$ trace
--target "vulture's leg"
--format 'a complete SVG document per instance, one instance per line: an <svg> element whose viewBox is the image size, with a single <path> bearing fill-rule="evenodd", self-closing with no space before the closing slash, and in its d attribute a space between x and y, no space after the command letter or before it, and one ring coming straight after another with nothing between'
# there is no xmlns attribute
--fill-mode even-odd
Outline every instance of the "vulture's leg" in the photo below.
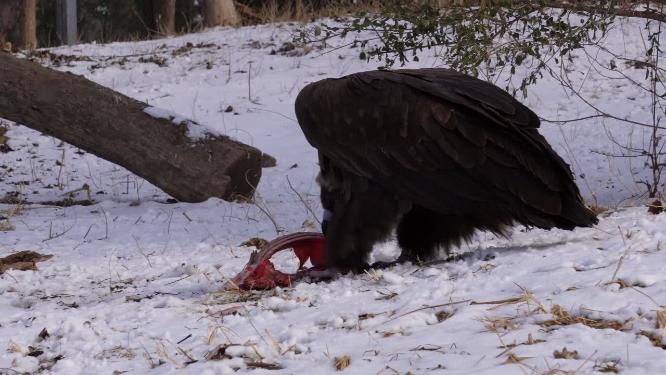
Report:
<svg viewBox="0 0 666 375"><path fill-rule="evenodd" d="M394 196L378 186L366 180L359 184L357 179L346 197L336 200L326 228L326 251L328 264L342 272L358 272L368 267L368 256L376 242L383 240L390 234L399 215L399 205Z"/></svg>
<svg viewBox="0 0 666 375"><path fill-rule="evenodd" d="M397 229L398 243L403 251L398 261L427 261L435 257L439 246L444 247L447 252L452 245L459 245L461 240L470 238L475 231L475 227L464 216L443 215L420 206L415 206L402 217Z"/></svg>

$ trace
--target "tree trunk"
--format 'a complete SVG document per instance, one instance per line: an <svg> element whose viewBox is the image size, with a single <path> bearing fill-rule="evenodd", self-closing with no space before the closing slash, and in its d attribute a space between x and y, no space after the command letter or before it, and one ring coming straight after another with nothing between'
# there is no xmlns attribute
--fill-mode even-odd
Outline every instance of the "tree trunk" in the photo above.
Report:
<svg viewBox="0 0 666 375"><path fill-rule="evenodd" d="M77 23L77 0L56 0L56 30L57 40L61 45L64 44L71 45L76 44L78 40Z"/></svg>
<svg viewBox="0 0 666 375"><path fill-rule="evenodd" d="M176 1L177 0L155 0L154 7L155 12L154 16L156 25L158 33L162 35L173 35L175 32Z"/></svg>
<svg viewBox="0 0 666 375"><path fill-rule="evenodd" d="M37 0L23 0L22 5L22 9L20 21L20 38L18 41L18 47L24 49L34 49L37 47L36 26L36 6Z"/></svg>
<svg viewBox="0 0 666 375"><path fill-rule="evenodd" d="M0 42L8 42L12 44L13 49L33 49L37 47L36 28L36 4L37 0L0 0Z"/></svg>
<svg viewBox="0 0 666 375"><path fill-rule="evenodd" d="M296 0L294 4L294 16L297 21L301 21L303 16L303 4L302 0Z"/></svg>
<svg viewBox="0 0 666 375"><path fill-rule="evenodd" d="M206 134L205 138L194 138L187 132L203 128L195 123L156 116L154 108L76 75L55 71L5 53L0 53L0 116L60 139L125 168L150 182L180 201L191 202L203 201L211 197L218 197L227 200L247 200L251 198L260 179L262 154L259 150L226 137Z"/></svg>
<svg viewBox="0 0 666 375"><path fill-rule="evenodd" d="M241 21L234 5L233 0L205 0L205 9L204 11L205 23L207 27L224 26L239 26Z"/></svg>

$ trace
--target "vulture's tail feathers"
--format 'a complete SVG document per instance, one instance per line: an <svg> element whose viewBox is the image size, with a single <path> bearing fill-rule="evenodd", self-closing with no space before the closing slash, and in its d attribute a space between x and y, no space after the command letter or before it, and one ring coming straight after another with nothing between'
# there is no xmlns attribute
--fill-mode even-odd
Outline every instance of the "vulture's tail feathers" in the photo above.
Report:
<svg viewBox="0 0 666 375"><path fill-rule="evenodd" d="M561 217L568 223L568 226L557 226L563 229L573 230L576 227L590 227L598 223L597 215L590 209L579 199L565 199L563 202Z"/></svg>

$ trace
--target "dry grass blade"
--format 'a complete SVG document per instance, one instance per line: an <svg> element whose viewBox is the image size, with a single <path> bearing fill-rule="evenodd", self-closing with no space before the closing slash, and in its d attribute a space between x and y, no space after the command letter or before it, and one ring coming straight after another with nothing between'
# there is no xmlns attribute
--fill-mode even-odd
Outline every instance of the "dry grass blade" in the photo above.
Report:
<svg viewBox="0 0 666 375"><path fill-rule="evenodd" d="M472 301L471 304L474 305L495 305L490 309L496 309L508 305L517 304L521 304L525 303L529 306L532 303L536 304L536 311L546 312L546 310L542 305L536 298L532 292L525 288L517 284L516 285L523 291L522 295L515 297L505 299L501 300L481 301Z"/></svg>
<svg viewBox="0 0 666 375"><path fill-rule="evenodd" d="M408 350L411 351L440 351L443 347L441 346L429 344L424 344L426 345L420 345L414 348Z"/></svg>
<svg viewBox="0 0 666 375"><path fill-rule="evenodd" d="M349 355L342 355L344 356L334 358L334 365L337 371L341 371L348 367L349 367L351 360Z"/></svg>
<svg viewBox="0 0 666 375"><path fill-rule="evenodd" d="M246 366L251 369L257 369L276 370L280 370L284 368L278 364L269 363L263 362L252 361L248 361L247 363L246 361Z"/></svg>
<svg viewBox="0 0 666 375"><path fill-rule="evenodd" d="M170 362L176 369L182 369L186 367L187 365L178 361L170 356L165 345L161 342L157 342L156 347L156 353L160 359L166 362Z"/></svg>
<svg viewBox="0 0 666 375"><path fill-rule="evenodd" d="M530 333L529 332L527 341L524 343L522 344L527 345L534 345L536 344L545 342L545 340L539 339L534 339L533 335Z"/></svg>
<svg viewBox="0 0 666 375"><path fill-rule="evenodd" d="M188 358L188 361L184 363L187 365L192 364L198 362L198 360L193 357L192 356L190 353L180 347L177 347L177 350L186 357Z"/></svg>
<svg viewBox="0 0 666 375"><path fill-rule="evenodd" d="M394 298L398 296L399 294L395 292L389 291L385 292L379 291L377 292L383 296L375 298L375 300L379 301L384 300L389 300ZM378 281L380 277L376 275L378 274L369 273L368 274L374 281ZM373 277L376 276L376 278Z"/></svg>
<svg viewBox="0 0 666 375"><path fill-rule="evenodd" d="M654 346L662 349L666 350L666 344L664 343L661 335L655 332L652 332L643 330L638 333L638 335L646 336Z"/></svg>
<svg viewBox="0 0 666 375"><path fill-rule="evenodd" d="M527 341L520 343L504 344L501 346L497 348L505 350L495 357L500 357L506 353L519 346L525 345L529 346L530 345L534 345L545 342L545 340L539 339L534 339L532 335L533 334L528 334L528 338Z"/></svg>
<svg viewBox="0 0 666 375"><path fill-rule="evenodd" d="M149 363L150 367L151 368L155 368L160 366L165 363L163 360L158 358L157 360L153 359L153 358L148 351L146 347L142 345L143 353L143 358Z"/></svg>
<svg viewBox="0 0 666 375"><path fill-rule="evenodd" d="M662 309L656 312L656 328L660 330L662 330L662 332L666 333L666 310Z"/></svg>
<svg viewBox="0 0 666 375"><path fill-rule="evenodd" d="M441 304L434 305L430 305L419 308L405 313L392 318L382 323L387 323L405 316L423 310L436 308L450 306L454 305L467 303L471 301L469 300L462 300L464 301L459 301Z"/></svg>
<svg viewBox="0 0 666 375"><path fill-rule="evenodd" d="M94 358L99 359L107 359L105 360L124 358L129 360L134 359L136 355L132 349L121 346L116 346L110 349L106 349L99 353L94 356Z"/></svg>
<svg viewBox="0 0 666 375"><path fill-rule="evenodd" d="M625 252L624 253L619 259L617 265L609 283L613 282L617 279L617 275L622 265L625 258L628 254L629 250L626 243L625 236L622 231L620 227L618 225L618 229L625 248Z"/></svg>
<svg viewBox="0 0 666 375"><path fill-rule="evenodd" d="M222 344L217 346L210 351L204 356L208 360L217 360L230 359L231 357L226 354L226 349L230 346L227 344Z"/></svg>
<svg viewBox="0 0 666 375"><path fill-rule="evenodd" d="M612 320L594 319L581 316L576 316L572 315L567 311L558 305L554 305L551 310L551 314L555 317L553 318L539 323L542 327L563 326L577 324L582 324L595 329L612 329L620 331L624 330L627 322L621 322Z"/></svg>
<svg viewBox="0 0 666 375"><path fill-rule="evenodd" d="M363 313L358 315L358 320L360 321L364 320L371 319L377 316L379 314L371 313Z"/></svg>
<svg viewBox="0 0 666 375"><path fill-rule="evenodd" d="M567 371L559 369L550 369L545 372L539 372L538 375L575 375L575 372L573 371Z"/></svg>
<svg viewBox="0 0 666 375"><path fill-rule="evenodd" d="M607 211L609 211L609 208L607 207L600 206L596 204L591 204L587 206L595 215L599 215Z"/></svg>
<svg viewBox="0 0 666 375"><path fill-rule="evenodd" d="M235 303L254 302L266 297L272 296L276 291L247 290L249 291L242 290L233 284L234 283L227 282L224 289L210 294L205 301L207 305L223 305Z"/></svg>
<svg viewBox="0 0 666 375"><path fill-rule="evenodd" d="M503 364L520 364L525 360L532 358L530 357L521 357L513 353L509 353L507 357L507 358Z"/></svg>
<svg viewBox="0 0 666 375"><path fill-rule="evenodd" d="M521 303L526 302L528 299L526 295L505 299L500 300L484 301L472 301L471 300L470 305L505 305Z"/></svg>

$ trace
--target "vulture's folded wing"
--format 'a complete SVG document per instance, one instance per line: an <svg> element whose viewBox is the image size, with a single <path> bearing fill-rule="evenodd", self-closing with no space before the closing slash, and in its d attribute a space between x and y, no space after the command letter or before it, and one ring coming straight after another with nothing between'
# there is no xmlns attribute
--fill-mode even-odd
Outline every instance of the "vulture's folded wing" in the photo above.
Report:
<svg viewBox="0 0 666 375"><path fill-rule="evenodd" d="M388 189L421 205L443 213L462 214L485 207L512 212L512 216L524 224L547 228L555 226L570 229L576 226L589 226L597 220L583 204L569 167L553 150L537 131L539 120L533 112L500 89L483 81L444 69L421 69L359 73L338 79L325 80L309 85L301 91L296 103L297 116L307 140L338 167L348 172L373 180Z"/></svg>

